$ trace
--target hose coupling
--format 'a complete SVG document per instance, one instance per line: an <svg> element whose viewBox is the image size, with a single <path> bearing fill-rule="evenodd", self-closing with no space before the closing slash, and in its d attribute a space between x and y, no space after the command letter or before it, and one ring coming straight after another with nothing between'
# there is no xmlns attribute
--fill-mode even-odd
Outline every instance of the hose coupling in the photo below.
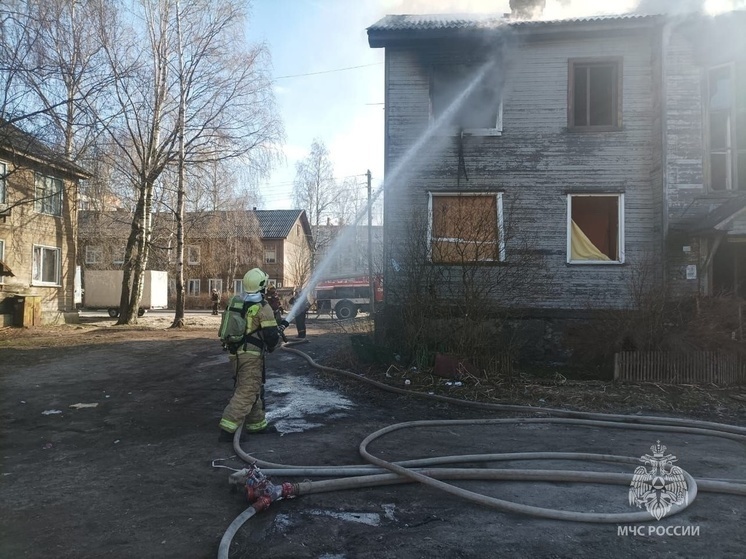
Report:
<svg viewBox="0 0 746 559"><path fill-rule="evenodd" d="M255 505L258 503L261 508L256 510L262 510L274 501L294 497L297 493L295 489L295 485L289 482L285 482L280 485L273 484L261 471L258 466L252 465L248 472L245 483L247 501ZM264 501L269 500L267 505Z"/></svg>

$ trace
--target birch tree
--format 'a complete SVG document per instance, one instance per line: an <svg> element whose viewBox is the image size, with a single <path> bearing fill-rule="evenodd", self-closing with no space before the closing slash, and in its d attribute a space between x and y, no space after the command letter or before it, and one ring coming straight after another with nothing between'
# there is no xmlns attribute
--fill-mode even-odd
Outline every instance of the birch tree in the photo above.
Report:
<svg viewBox="0 0 746 559"><path fill-rule="evenodd" d="M117 162L118 169L131 183L136 194L135 208L125 251L120 308L119 324L135 323L142 292L144 272L147 266L152 232L152 218L154 186L168 164L173 161L176 138L176 109L178 105L173 99L173 85L169 80L169 58L171 54L172 30L170 26L173 4L167 0L143 0L130 14L115 14L117 33L101 34L100 40L114 80L110 98L120 116L115 122L103 123L109 137L118 149L121 158ZM129 23L135 21L141 24L136 28Z"/></svg>
<svg viewBox="0 0 746 559"><path fill-rule="evenodd" d="M185 168L235 159L256 174L266 174L278 156L276 148L283 136L282 127L274 109L274 102L268 72L269 54L264 44L248 46L242 36L246 21L246 13L242 3L233 0L180 2L176 0L175 24L176 32L176 69L179 97L177 127L178 149L176 158L179 176L176 213L177 239L176 307L173 327L184 326L183 223L187 189Z"/></svg>
<svg viewBox="0 0 746 559"><path fill-rule="evenodd" d="M293 189L294 203L298 208L306 210L312 229L311 252L311 269L315 269L317 255L324 247L320 246L319 233L319 228L327 217L334 217L332 211L335 205L335 201L339 193L334 177L333 167L328 150L322 140L316 139L312 142L310 154L304 159L296 164L296 175Z"/></svg>

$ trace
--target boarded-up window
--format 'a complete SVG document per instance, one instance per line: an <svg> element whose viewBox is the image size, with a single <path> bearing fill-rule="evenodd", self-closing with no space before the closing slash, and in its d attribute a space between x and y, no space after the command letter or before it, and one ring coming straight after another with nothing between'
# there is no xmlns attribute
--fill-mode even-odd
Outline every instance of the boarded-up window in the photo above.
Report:
<svg viewBox="0 0 746 559"><path fill-rule="evenodd" d="M485 69L477 65L439 65L432 68L431 93L431 104L432 118L436 121L446 118L447 124L460 130L501 129L501 92L499 77L493 68Z"/></svg>
<svg viewBox="0 0 746 559"><path fill-rule="evenodd" d="M623 195L569 195L569 201L568 262L580 263L599 262L623 262L623 221L622 217Z"/></svg>
<svg viewBox="0 0 746 559"><path fill-rule="evenodd" d="M474 195L452 194L431 194L431 258L433 263L458 264L477 262L488 262L502 260L503 252L501 244L500 193Z"/></svg>
<svg viewBox="0 0 746 559"><path fill-rule="evenodd" d="M570 61L569 92L569 112L568 119L570 128L591 128L595 127L612 128L620 126L621 89L621 62L617 60L600 60L598 61Z"/></svg>

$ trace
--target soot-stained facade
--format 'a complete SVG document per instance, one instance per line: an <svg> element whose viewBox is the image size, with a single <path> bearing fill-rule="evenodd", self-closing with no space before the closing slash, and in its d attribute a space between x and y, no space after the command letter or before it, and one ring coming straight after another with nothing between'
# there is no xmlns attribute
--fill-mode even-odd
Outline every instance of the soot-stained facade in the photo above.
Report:
<svg viewBox="0 0 746 559"><path fill-rule="evenodd" d="M439 270L439 281L426 287L436 296L458 293L464 263L518 277L490 295L498 304L549 316L570 316L584 310L626 308L632 304L631 286L644 270L650 280L667 286L673 296L729 294L746 297L746 33L746 12L732 12L715 18L700 16L627 15L555 21L517 20L504 16L387 16L368 28L369 46L385 49L385 284L389 304L405 302L415 264Z"/></svg>

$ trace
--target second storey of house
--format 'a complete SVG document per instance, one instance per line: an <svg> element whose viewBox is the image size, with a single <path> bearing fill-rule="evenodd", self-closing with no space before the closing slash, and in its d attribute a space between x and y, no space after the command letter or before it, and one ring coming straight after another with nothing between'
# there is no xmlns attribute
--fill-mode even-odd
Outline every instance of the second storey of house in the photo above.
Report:
<svg viewBox="0 0 746 559"><path fill-rule="evenodd" d="M459 275L448 265L475 262L492 266L519 262L527 252L542 257L544 271L521 290L524 304L561 308L599 302L599 292L609 299L608 307L623 304L633 265L641 266L648 257L658 262L662 245L662 134L660 112L660 29L657 17L630 16L549 22L468 21L426 16L424 21L411 21L421 16L389 16L369 29L370 46L386 48L386 171L385 224L387 261L410 261L405 239L413 235L413 215L423 215L426 258L431 264L444 264L444 277L452 277L457 292ZM475 219L487 225L484 233L475 233Z"/></svg>

